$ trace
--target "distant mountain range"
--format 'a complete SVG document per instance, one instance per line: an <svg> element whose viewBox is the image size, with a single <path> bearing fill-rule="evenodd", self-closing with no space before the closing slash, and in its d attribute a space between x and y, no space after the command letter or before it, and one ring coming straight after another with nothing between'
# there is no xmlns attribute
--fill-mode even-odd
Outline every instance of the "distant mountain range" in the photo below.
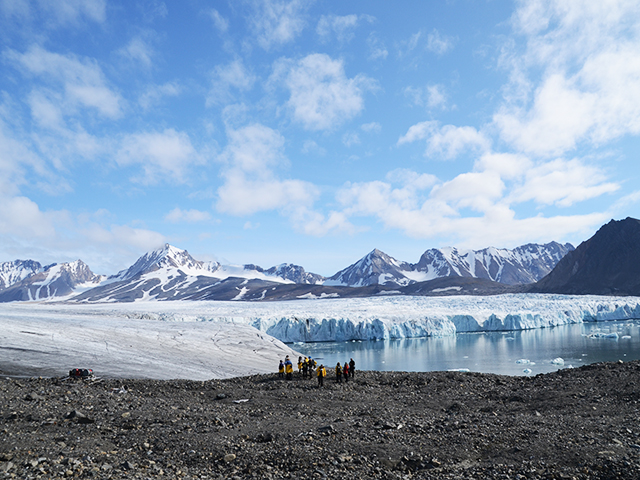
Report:
<svg viewBox="0 0 640 480"><path fill-rule="evenodd" d="M613 220L600 228L595 235L575 248L554 242L544 245L528 244L512 250L489 248L477 251L448 248L427 250L416 264L399 261L379 250L375 249L353 264L328 278L307 271L301 266L285 264L265 269L255 265L234 266L196 260L186 251L167 244L142 256L129 268L109 277L95 275L83 261L44 266L33 260L0 263L0 302L56 299L74 302L128 302L140 300L280 300L305 298L362 297L381 295L484 295L521 292L612 295L640 295L640 220L627 218L619 221Z"/></svg>
<svg viewBox="0 0 640 480"><path fill-rule="evenodd" d="M426 283L445 278L469 279L463 282L440 281L434 283L436 292L455 293L500 293L513 290L507 287L533 283L551 271L561 258L574 249L572 245L553 242L545 245L528 244L512 250L491 248L477 251L452 248L427 250L416 264L399 261L376 249L358 261L329 278L305 271L303 267L291 264L283 264L266 269L255 265L234 266L196 260L186 251L167 244L140 257L131 267L108 277L93 274L87 265L82 261L44 266L31 260L0 263L0 302L39 300L58 298L76 302L122 302L148 299L163 300L241 300L347 297L387 294L429 294L429 288L423 288Z"/></svg>

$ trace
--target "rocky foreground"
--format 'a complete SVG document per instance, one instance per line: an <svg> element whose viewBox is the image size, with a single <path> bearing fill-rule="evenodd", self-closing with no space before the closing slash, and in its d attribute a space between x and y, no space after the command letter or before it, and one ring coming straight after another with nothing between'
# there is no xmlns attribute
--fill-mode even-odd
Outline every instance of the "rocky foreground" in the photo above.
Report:
<svg viewBox="0 0 640 480"><path fill-rule="evenodd" d="M356 372L355 381L338 385L330 375L321 389L315 379L280 380L274 374L213 381L77 380L54 378L5 379L0 381L0 478L159 478L206 479L229 478L330 478L334 479L395 478L581 479L640 478L640 363L595 364L529 378L454 372L407 373L391 372Z"/></svg>

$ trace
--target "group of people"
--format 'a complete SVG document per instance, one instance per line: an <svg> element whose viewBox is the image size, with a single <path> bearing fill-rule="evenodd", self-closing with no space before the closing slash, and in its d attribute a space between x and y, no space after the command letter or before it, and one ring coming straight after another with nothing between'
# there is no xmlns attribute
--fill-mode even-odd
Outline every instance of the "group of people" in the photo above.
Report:
<svg viewBox="0 0 640 480"><path fill-rule="evenodd" d="M314 371L317 377L319 386L323 386L325 378L327 374L326 367L322 364L318 365L314 359L310 357L304 357L300 356L298 360L298 372L304 378L312 378ZM352 357L349 362L344 362L344 367L338 362L335 368L336 382L341 383L343 381L348 382L349 378L353 379L355 375L355 362ZM288 354L284 361L280 360L278 370L280 378L285 378L292 381L293 375L293 365Z"/></svg>

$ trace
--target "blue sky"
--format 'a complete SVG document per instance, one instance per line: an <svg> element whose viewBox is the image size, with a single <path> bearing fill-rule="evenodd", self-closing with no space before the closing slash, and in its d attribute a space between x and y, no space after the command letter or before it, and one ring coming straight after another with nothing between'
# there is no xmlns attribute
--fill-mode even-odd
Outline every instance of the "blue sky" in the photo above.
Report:
<svg viewBox="0 0 640 480"><path fill-rule="evenodd" d="M271 266L288 261L329 276L377 247L398 259L415 263L427 248L449 246L464 248L512 247L531 242L566 241L579 244L612 218L638 217L638 162L640 123L640 19L635 1L404 1L285 1L279 0L211 1L0 0L0 261L30 258L46 263L82 259L97 273L110 274L129 266L138 256L166 242L187 250L198 259Z"/></svg>

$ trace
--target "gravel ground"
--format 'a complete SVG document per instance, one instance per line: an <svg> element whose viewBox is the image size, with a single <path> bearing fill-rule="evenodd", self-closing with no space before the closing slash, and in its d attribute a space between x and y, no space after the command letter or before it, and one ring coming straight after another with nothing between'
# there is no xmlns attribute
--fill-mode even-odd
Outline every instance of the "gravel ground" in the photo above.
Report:
<svg viewBox="0 0 640 480"><path fill-rule="evenodd" d="M337 385L330 373L321 389L315 379L303 379L296 373L290 382L273 374L201 382L109 379L17 378L0 380L0 478L123 478L242 479L246 478L347 479L375 478L482 479L640 479L639 362L589 365L528 378L457 372L404 373L400 372L357 372L354 381Z"/></svg>

